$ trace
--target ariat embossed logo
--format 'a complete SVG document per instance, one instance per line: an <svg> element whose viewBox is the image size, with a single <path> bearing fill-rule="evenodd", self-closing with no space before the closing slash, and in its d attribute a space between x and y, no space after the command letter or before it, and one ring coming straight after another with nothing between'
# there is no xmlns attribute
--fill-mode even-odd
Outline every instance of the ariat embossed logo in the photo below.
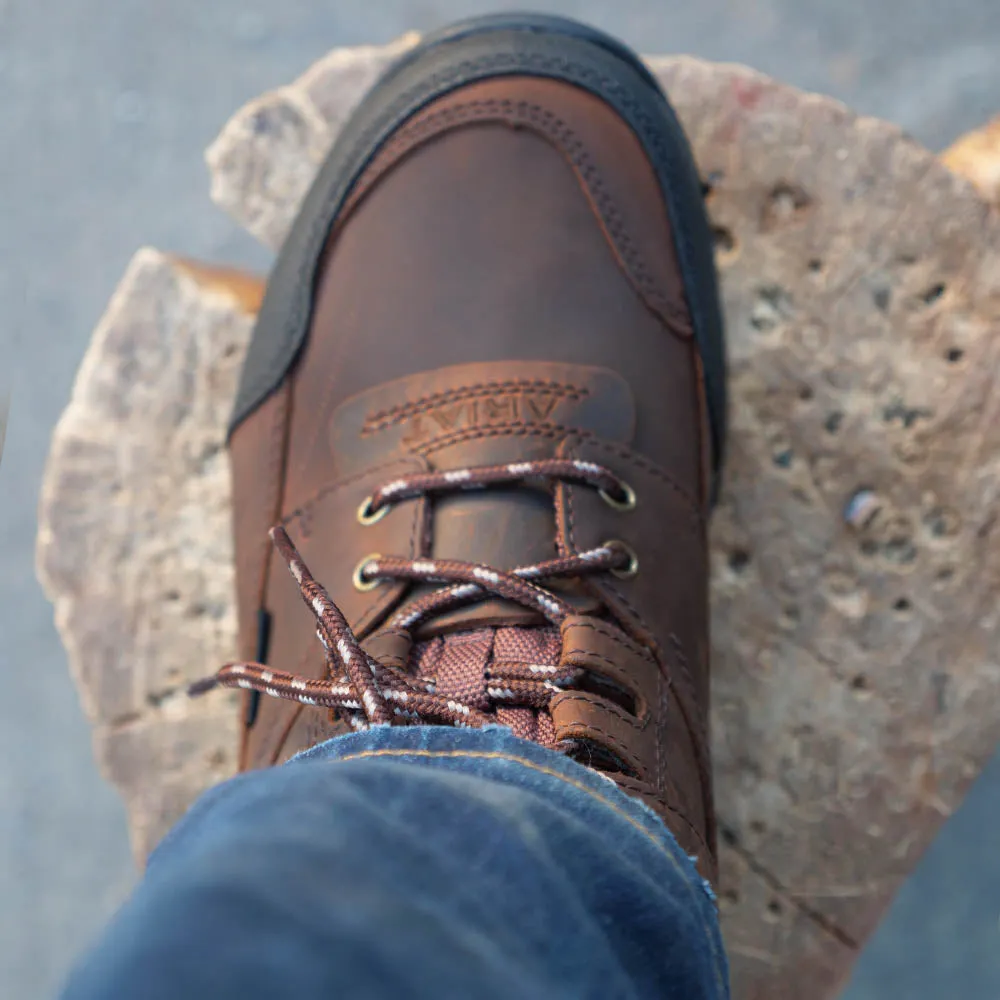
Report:
<svg viewBox="0 0 1000 1000"><path fill-rule="evenodd" d="M553 382L520 381L498 384L478 385L435 394L422 399L370 415L363 425L362 436L369 436L393 428L402 430L402 443L410 446L470 429L497 424L549 423L560 402L577 402L588 394L585 389Z"/></svg>

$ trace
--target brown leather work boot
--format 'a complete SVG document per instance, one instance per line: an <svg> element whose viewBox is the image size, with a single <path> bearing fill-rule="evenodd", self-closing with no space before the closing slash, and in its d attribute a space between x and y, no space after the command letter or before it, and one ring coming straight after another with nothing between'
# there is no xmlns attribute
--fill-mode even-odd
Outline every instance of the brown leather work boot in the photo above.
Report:
<svg viewBox="0 0 1000 1000"><path fill-rule="evenodd" d="M724 350L710 235L698 177L681 126L647 69L619 43L580 25L550 18L512 15L465 23L428 40L386 74L355 114L320 172L274 269L246 363L231 432L241 653L248 662L223 668L215 682L247 687L241 767L269 766L337 733L379 724L509 725L516 734L554 748L601 772L656 810L710 880L717 876L707 728L709 662L706 521L723 453L725 419Z"/></svg>

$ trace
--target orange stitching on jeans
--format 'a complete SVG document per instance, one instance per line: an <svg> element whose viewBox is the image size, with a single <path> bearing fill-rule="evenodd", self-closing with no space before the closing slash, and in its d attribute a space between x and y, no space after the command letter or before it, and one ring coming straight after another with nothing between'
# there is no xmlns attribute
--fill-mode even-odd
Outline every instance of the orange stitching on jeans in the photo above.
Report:
<svg viewBox="0 0 1000 1000"><path fill-rule="evenodd" d="M502 760L519 764L527 768L558 779L584 793L609 808L647 838L668 860L678 874L685 876L685 884L694 895L694 888L676 858L643 826L622 809L590 787L564 775L553 769L513 755L494 751L436 751L417 749L394 749L362 751L334 758L331 762L337 762L380 757L394 757L491 759ZM714 969L718 986L722 989L723 979L714 937L703 918L701 924L716 960Z"/></svg>
<svg viewBox="0 0 1000 1000"><path fill-rule="evenodd" d="M584 784L566 776L555 770L514 755L493 751L437 751L414 749L379 749L349 754L334 759L341 761L387 756L409 756L435 758L497 759L521 764L528 768L558 779L598 800L643 834L680 870L676 860L656 839L653 835L621 808Z"/></svg>

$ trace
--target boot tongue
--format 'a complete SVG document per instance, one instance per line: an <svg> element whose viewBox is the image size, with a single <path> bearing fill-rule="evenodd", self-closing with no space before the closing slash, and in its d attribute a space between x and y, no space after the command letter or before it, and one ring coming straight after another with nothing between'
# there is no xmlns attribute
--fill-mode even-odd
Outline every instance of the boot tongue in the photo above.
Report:
<svg viewBox="0 0 1000 1000"><path fill-rule="evenodd" d="M550 715L522 706L508 705L490 693L490 688L504 687L505 668L520 667L526 663L541 667L557 668L561 655L561 634L556 627L486 627L431 638L413 646L408 665L412 673L433 683L438 694L482 711L493 711L498 724L509 726L519 738L550 744L554 741L554 731Z"/></svg>
<svg viewBox="0 0 1000 1000"><path fill-rule="evenodd" d="M448 367L379 385L345 401L334 412L330 426L330 443L340 478L362 473L407 455L421 456L432 469L441 471L554 457L567 438L592 435L628 446L634 435L635 405L627 382L612 370L590 366L540 362L494 362ZM433 501L430 557L483 563L501 570L550 559L556 554L556 527L551 496L543 490L500 488L440 495ZM436 622L439 627L470 627L477 624L536 620L522 609L500 601L488 601L444 616Z"/></svg>

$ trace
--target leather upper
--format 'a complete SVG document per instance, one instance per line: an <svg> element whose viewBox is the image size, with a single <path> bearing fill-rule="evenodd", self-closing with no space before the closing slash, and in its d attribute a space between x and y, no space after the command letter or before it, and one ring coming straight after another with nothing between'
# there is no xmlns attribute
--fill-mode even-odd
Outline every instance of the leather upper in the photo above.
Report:
<svg viewBox="0 0 1000 1000"><path fill-rule="evenodd" d="M541 624L532 611L494 598L439 615L414 637L378 632L387 617L415 594L403 583L385 583L362 593L351 580L355 569L370 554L464 560L507 569L621 540L638 556L639 572L629 580L603 574L586 582L552 585L578 612L561 625L562 660L605 678L630 697L609 698L592 690L564 691L550 705L557 736L606 748L624 769L609 776L654 807L709 878L715 877L715 833L707 743L708 641L706 521L711 460L703 381L671 227L655 173L633 131L598 97L555 79L501 77L459 88L425 107L383 145L351 192L328 238L318 273L307 342L281 386L239 424L231 436L241 656L260 655L259 610L268 612L267 662L307 676L322 677L326 667L310 613L267 540L267 529L279 521L369 650L405 661L410 641L487 626ZM618 510L591 487L559 483L553 491L496 489L401 500L373 525L360 523L356 512L378 487L404 474L555 457L573 458L605 466L636 492L635 510ZM266 767L343 728L320 710L264 699L244 735L242 767Z"/></svg>

